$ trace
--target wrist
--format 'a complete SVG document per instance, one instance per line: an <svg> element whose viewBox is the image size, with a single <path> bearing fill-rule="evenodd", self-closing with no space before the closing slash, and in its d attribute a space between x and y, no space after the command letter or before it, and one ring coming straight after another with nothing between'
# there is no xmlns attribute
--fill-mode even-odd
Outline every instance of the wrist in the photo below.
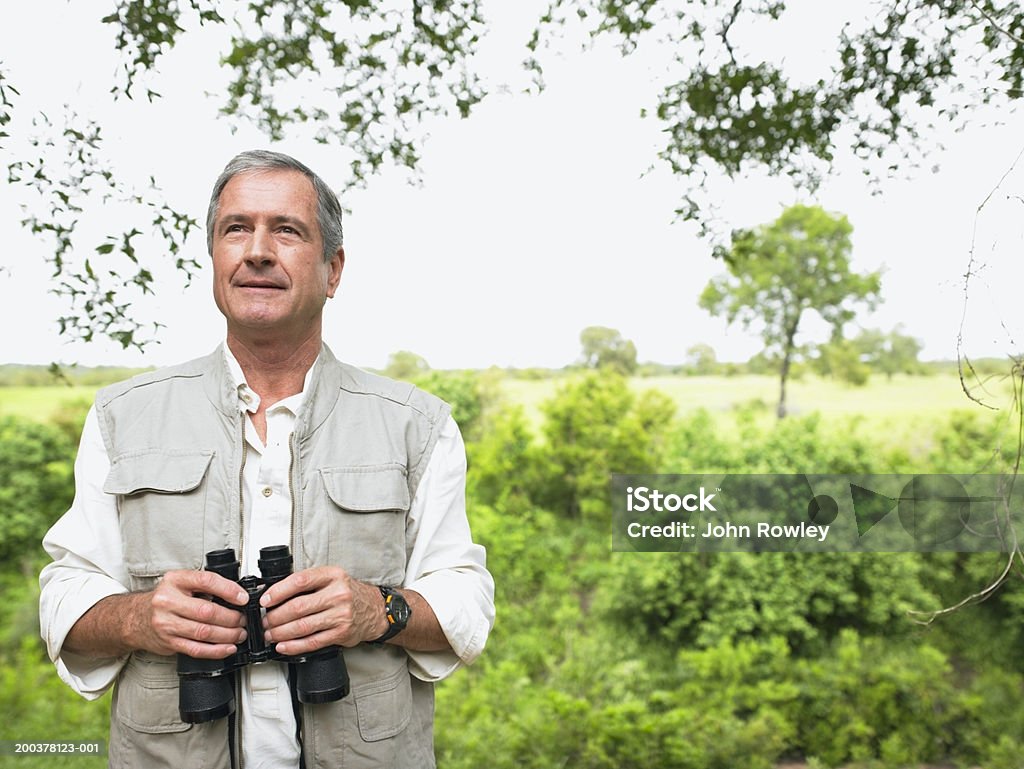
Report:
<svg viewBox="0 0 1024 769"><path fill-rule="evenodd" d="M145 640L149 634L149 618L151 614L151 605L152 591L143 593L129 593L123 596L123 603L118 609L121 619L116 625L116 640L124 652L128 653L145 648Z"/></svg>
<svg viewBox="0 0 1024 769"><path fill-rule="evenodd" d="M379 586L378 590L383 611L385 626L382 633L370 640L370 644L381 644L393 638L406 628L411 618L412 611L405 597L400 591L388 586Z"/></svg>
<svg viewBox="0 0 1024 769"><path fill-rule="evenodd" d="M375 621L373 631L367 640L372 642L387 632L390 626L383 604L382 597L378 585L369 585L370 590L371 600L375 608Z"/></svg>
<svg viewBox="0 0 1024 769"><path fill-rule="evenodd" d="M142 621L138 614L148 612L147 606L136 603L136 597L143 594L112 594L100 600L84 613L70 629L65 638L61 649L89 658L110 658L123 656L142 646L137 629Z"/></svg>

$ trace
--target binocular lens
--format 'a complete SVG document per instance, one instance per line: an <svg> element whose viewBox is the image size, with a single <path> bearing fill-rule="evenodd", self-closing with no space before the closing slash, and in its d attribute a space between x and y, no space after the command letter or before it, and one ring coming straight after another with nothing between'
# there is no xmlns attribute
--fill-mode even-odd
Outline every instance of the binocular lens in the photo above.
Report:
<svg viewBox="0 0 1024 769"><path fill-rule="evenodd" d="M293 560L288 546L283 545L261 548L258 566L264 581L272 582L292 574Z"/></svg>
<svg viewBox="0 0 1024 769"><path fill-rule="evenodd" d="M182 720L188 723L203 723L226 717L235 711L235 703L233 685L234 675L223 675L210 678L181 678L179 682L179 709Z"/></svg>
<svg viewBox="0 0 1024 769"><path fill-rule="evenodd" d="M338 701L349 694L349 680L346 667L338 647L332 646L309 655L304 662L294 665L296 677L296 690L299 701L306 704L320 704Z"/></svg>
<svg viewBox="0 0 1024 769"><path fill-rule="evenodd" d="M206 553L206 570L211 571L225 578L233 581L237 581L239 577L240 566L235 556L234 550L230 549L223 549Z"/></svg>

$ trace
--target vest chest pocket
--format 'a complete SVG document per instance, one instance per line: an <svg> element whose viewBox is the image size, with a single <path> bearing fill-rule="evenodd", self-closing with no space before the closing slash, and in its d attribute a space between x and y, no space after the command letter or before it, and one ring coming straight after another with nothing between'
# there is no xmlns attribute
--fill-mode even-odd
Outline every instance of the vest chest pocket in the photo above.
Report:
<svg viewBox="0 0 1024 769"><path fill-rule="evenodd" d="M328 562L340 565L354 578L381 584L401 584L405 574L406 552L406 519L410 506L410 496L404 466L388 465L322 468L320 474L332 508L329 512Z"/></svg>
<svg viewBox="0 0 1024 769"><path fill-rule="evenodd" d="M201 567L204 551L205 502L207 486L205 482L214 452L210 450L187 450L149 449L122 454L114 459L103 488L105 492L118 495L119 518L126 568L133 577L157 577L170 569Z"/></svg>

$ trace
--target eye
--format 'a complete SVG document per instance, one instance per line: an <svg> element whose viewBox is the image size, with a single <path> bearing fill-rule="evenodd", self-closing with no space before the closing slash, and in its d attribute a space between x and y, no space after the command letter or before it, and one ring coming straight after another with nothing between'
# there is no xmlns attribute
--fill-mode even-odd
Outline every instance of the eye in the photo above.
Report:
<svg viewBox="0 0 1024 769"><path fill-rule="evenodd" d="M242 231L242 224L232 224L228 226L225 230L226 233L238 232Z"/></svg>

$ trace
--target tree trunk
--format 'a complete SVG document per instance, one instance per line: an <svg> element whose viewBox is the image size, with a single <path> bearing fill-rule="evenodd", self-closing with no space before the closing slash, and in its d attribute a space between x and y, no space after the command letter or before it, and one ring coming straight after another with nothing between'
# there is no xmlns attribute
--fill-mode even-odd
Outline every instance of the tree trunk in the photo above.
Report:
<svg viewBox="0 0 1024 769"><path fill-rule="evenodd" d="M786 383L790 366L790 354L787 349L782 365L780 379L780 392L779 401L777 407L777 418L782 420L786 415Z"/></svg>
<svg viewBox="0 0 1024 769"><path fill-rule="evenodd" d="M784 349L784 353L780 375L780 393L779 402L777 408L777 418L782 419L787 415L786 402L786 385L789 373L793 351L793 342L797 328L799 317L795 321L787 332Z"/></svg>

